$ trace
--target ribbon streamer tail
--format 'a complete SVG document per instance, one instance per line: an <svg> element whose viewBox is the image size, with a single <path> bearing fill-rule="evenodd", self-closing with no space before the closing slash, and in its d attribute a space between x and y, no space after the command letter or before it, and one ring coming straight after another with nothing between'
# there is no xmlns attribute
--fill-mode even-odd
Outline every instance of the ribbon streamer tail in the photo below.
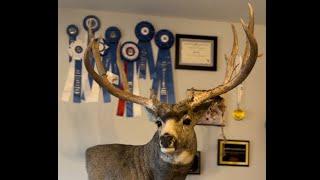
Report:
<svg viewBox="0 0 320 180"><path fill-rule="evenodd" d="M100 86L94 81L92 85L92 88L89 87L89 82L87 78L86 79L86 91L87 89L86 94L87 94L86 99L86 103L98 102L99 98L100 88ZM95 71L97 71L97 67L95 65ZM86 77L88 77L87 75Z"/></svg>
<svg viewBox="0 0 320 180"><path fill-rule="evenodd" d="M133 87L136 82L134 82L134 62L129 62L125 61L125 70L127 77L129 89L128 89L132 94L133 90ZM126 101L126 116L129 117L133 117L133 103L129 101Z"/></svg>
<svg viewBox="0 0 320 180"><path fill-rule="evenodd" d="M148 55L146 56L150 57L148 59L148 65L149 69L150 79L153 79L155 75L154 76L155 70L155 65L153 56L153 52L152 47L150 41L148 46L147 44L147 53Z"/></svg>
<svg viewBox="0 0 320 180"><path fill-rule="evenodd" d="M72 60L70 64L69 62L69 68L66 81L65 80L65 84L64 89L62 93L62 98L60 99L64 102L69 102L71 98L70 98L72 94L73 89L74 75L74 70L75 72L74 67L75 66L74 63L76 61Z"/></svg>
<svg viewBox="0 0 320 180"><path fill-rule="evenodd" d="M82 87L82 67L83 69L82 65L82 61L81 59L79 60L75 60L75 70L74 74L75 78L74 76L73 95L73 102L76 103L81 103Z"/></svg>
<svg viewBox="0 0 320 180"><path fill-rule="evenodd" d="M140 95L139 82L139 78L136 76L134 76L134 82L135 82L133 86L133 94L135 94L139 96ZM133 113L134 117L140 117L142 113L141 105L135 104L133 104ZM139 66L136 64L135 62L135 66ZM135 74L137 73L136 71ZM136 69L135 67L134 69Z"/></svg>

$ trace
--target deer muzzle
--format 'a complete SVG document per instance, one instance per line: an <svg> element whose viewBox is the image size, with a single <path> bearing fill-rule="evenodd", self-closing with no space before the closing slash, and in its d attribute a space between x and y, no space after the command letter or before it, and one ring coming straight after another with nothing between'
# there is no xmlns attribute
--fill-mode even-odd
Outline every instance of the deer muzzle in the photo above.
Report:
<svg viewBox="0 0 320 180"><path fill-rule="evenodd" d="M167 133L163 134L165 135L160 136L160 143L161 151L164 153L171 153L175 151L176 139L171 135Z"/></svg>

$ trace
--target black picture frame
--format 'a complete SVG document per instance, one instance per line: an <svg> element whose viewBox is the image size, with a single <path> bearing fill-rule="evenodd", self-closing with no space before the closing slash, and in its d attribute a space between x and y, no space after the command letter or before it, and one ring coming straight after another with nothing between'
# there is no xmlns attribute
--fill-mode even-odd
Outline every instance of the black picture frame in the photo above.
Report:
<svg viewBox="0 0 320 180"><path fill-rule="evenodd" d="M194 70L211 71L217 71L217 55L218 37L216 36L212 36L194 35L180 34L176 34L176 43L175 64L175 68L178 69ZM182 64L181 61L181 54L180 56L181 50L181 44L180 42L185 39L186 40L198 41L197 40L204 42L202 41L213 41L212 53L210 63L213 65L205 65L207 66L200 65L194 64Z"/></svg>
<svg viewBox="0 0 320 180"><path fill-rule="evenodd" d="M217 164L221 166L242 166L249 167L249 163L250 157L249 159L250 153L250 141L246 140L230 140L218 139L218 153Z"/></svg>
<svg viewBox="0 0 320 180"><path fill-rule="evenodd" d="M188 173L189 174L199 175L200 174L201 166L200 167L201 163L201 155L200 151L197 151L195 156L191 167Z"/></svg>

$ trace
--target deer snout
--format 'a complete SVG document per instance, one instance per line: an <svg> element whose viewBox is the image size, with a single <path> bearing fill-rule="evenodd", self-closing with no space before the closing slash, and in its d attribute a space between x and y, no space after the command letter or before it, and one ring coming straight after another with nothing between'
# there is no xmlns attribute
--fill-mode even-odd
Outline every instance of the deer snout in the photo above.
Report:
<svg viewBox="0 0 320 180"><path fill-rule="evenodd" d="M165 135L160 136L160 145L164 148L169 148L174 147L175 138L171 135L167 133L163 134Z"/></svg>

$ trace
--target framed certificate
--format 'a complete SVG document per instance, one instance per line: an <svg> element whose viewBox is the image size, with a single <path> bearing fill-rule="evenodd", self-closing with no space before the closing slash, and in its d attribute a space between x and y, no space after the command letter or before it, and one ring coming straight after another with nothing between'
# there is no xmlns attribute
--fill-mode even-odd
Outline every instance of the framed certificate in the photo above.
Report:
<svg viewBox="0 0 320 180"><path fill-rule="evenodd" d="M178 69L201 70L212 71L217 71L217 36L204 36L194 35L176 34L176 59L175 68Z"/></svg>

